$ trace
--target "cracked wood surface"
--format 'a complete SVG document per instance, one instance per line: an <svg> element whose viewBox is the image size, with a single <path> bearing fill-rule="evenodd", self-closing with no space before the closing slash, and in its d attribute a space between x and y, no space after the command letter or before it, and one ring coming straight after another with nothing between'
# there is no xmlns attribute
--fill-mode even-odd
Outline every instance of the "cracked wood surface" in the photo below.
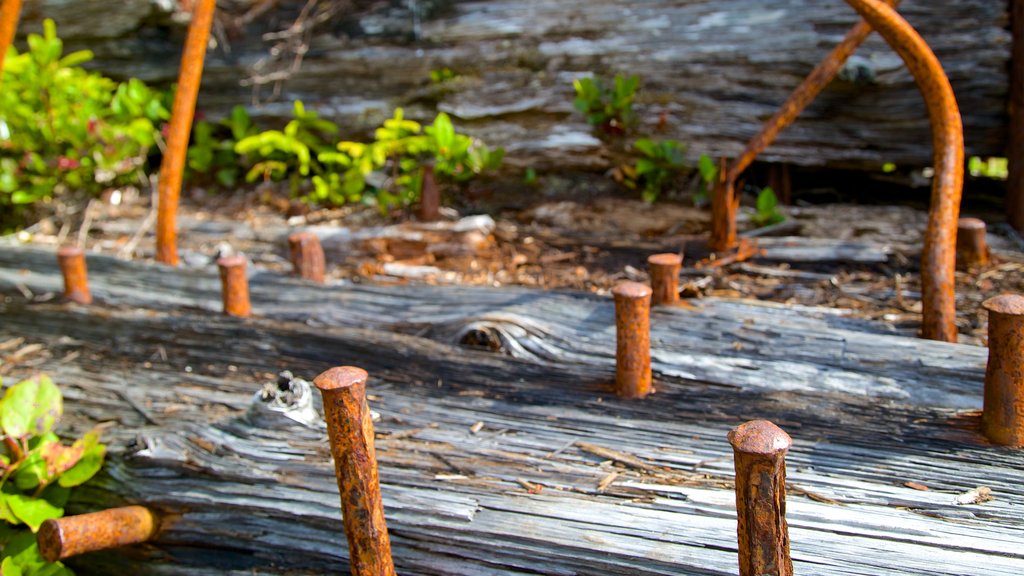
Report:
<svg viewBox="0 0 1024 576"><path fill-rule="evenodd" d="M6 247L0 254L0 342L23 336L21 347L44 343L3 368L7 382L30 370L47 370L66 391L70 429L110 421L111 460L102 478L75 493L79 511L126 501L152 505L170 518L165 532L151 545L81 558L82 573L217 574L315 574L344 569L346 553L325 431L305 427L252 405L253 394L280 369L308 379L331 365L355 364L368 369L370 406L382 415L376 426L383 495L399 574L735 574L736 564L731 449L724 435L734 425L752 418L770 418L791 434L788 514L797 574L907 574L1020 573L1024 565L1020 451L990 447L976 433L985 349L872 333L864 323L820 310L796 310L726 301L704 301L700 310L656 310L652 319L656 394L644 401L619 401L612 394L614 344L610 298L512 289L411 287L313 286L263 272L251 275L255 320L220 318L216 270L170 269L90 256L90 280L99 305L87 308L44 301L60 282L52 252ZM996 500L978 505L955 505L955 496L980 485L990 486ZM458 344L463 340L500 346L497 352ZM29 303L17 285L36 295Z"/></svg>

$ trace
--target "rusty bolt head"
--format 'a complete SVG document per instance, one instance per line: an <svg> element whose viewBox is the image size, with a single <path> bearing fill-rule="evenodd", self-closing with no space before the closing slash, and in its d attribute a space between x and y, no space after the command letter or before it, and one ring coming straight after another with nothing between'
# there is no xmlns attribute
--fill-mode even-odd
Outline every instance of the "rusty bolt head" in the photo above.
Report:
<svg viewBox="0 0 1024 576"><path fill-rule="evenodd" d="M727 437L730 443L737 452L770 457L786 451L792 446L792 439L787 433L771 422L766 420L755 420L744 423L730 431Z"/></svg>
<svg viewBox="0 0 1024 576"><path fill-rule="evenodd" d="M357 367L347 366L330 368L318 376L314 379L314 383L317 388L322 391L331 391L359 385L365 385L368 379L368 373L363 369Z"/></svg>
<svg viewBox="0 0 1024 576"><path fill-rule="evenodd" d="M982 303L983 307L991 313L1001 314L1015 316L1024 316L1024 296L1013 294L1004 294L990 298Z"/></svg>
<svg viewBox="0 0 1024 576"><path fill-rule="evenodd" d="M637 300L647 298L651 296L652 292L651 288L644 284L636 282L627 281L617 285L612 289L612 293L616 300L622 299L629 300Z"/></svg>

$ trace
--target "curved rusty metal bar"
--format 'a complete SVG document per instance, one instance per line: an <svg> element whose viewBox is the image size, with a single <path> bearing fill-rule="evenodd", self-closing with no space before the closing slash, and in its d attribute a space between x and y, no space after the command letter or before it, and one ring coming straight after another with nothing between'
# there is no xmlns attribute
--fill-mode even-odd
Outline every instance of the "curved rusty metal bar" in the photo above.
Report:
<svg viewBox="0 0 1024 576"><path fill-rule="evenodd" d="M887 42L901 56L919 88L925 101L931 125L934 151L934 176L921 266L923 319L922 338L951 342L957 342L955 299L955 245L963 182L964 158L962 121L951 85L935 55L918 33L893 9L879 0L846 0Z"/></svg>
<svg viewBox="0 0 1024 576"><path fill-rule="evenodd" d="M177 265L178 259L176 244L176 216L187 149L209 36L215 8L215 0L198 0L194 5L185 44L167 137L166 145L159 175L156 238L156 260L167 264Z"/></svg>
<svg viewBox="0 0 1024 576"><path fill-rule="evenodd" d="M762 152L770 146L780 132L795 121L799 115L834 78L848 59L873 31L870 25L862 19L852 27L843 39L802 82L773 116L766 121L759 132L747 144L742 154L732 162L724 176L716 185L712 200L712 231L709 246L714 251L731 250L737 246L736 227L736 215L740 199L735 193L735 186L739 177ZM897 6L900 0L885 0L889 5Z"/></svg>
<svg viewBox="0 0 1024 576"><path fill-rule="evenodd" d="M0 6L0 80L2 82L5 55L14 38L21 8L22 0L3 0Z"/></svg>

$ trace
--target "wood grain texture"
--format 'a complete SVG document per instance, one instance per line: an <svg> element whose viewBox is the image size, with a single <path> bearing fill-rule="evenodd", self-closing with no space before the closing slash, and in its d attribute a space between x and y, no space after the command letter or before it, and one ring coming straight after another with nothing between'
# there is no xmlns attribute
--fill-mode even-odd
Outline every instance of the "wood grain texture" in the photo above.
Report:
<svg viewBox="0 0 1024 576"><path fill-rule="evenodd" d="M70 429L81 429L101 420L119 423L106 431L113 453L101 479L76 492L73 509L83 511L127 501L151 505L172 521L153 545L95 555L78 563L82 574L322 574L345 566L334 475L323 428L307 428L253 404L253 394L281 368L308 379L331 365L361 365L371 373L370 405L382 416L376 426L381 485L399 574L735 574L736 530L729 429L746 420L767 417L795 439L788 460L787 507L795 574L964 574L985 566L986 574L1019 574L1024 566L1022 521L1024 454L985 444L967 410L980 406L985 349L864 332L866 325L828 312L708 300L699 311L656 309L651 320L656 393L642 403L614 398L614 317L610 298L510 289L315 286L259 272L251 278L256 319L219 318L216 271L141 265L91 257L97 305L89 307L25 301L15 283L40 293L60 290L55 258L43 251L7 248L0 252L0 342L17 335L46 345L47 353L28 359L7 380L32 369L50 371L66 392ZM502 354L457 345L467 330L482 330L502 340ZM955 505L956 495L980 485L989 486L997 499L981 505Z"/></svg>
<svg viewBox="0 0 1024 576"><path fill-rule="evenodd" d="M341 121L347 132L358 134L373 128L400 104L416 119L431 119L436 107L452 114L462 127L509 151L510 164L586 168L604 167L600 144L580 115L572 113L572 79L583 74L639 73L644 83L638 105L642 133L681 140L691 155L733 156L858 18L845 3L832 0L722 0L717 2L664 0L595 0L582 7L556 0L491 0L444 2L392 0L378 3L355 2L361 11L334 21L313 38L301 71L285 84L282 98L256 112L268 116L287 115L295 97ZM927 116L920 95L898 56L875 34L861 47L841 75L760 158L802 164L926 166L932 161ZM1007 2L905 0L899 10L932 47L949 76L963 114L968 154L1002 155L1006 142L1007 64L1011 53ZM56 18L72 49L87 45L98 53L97 66L113 74L164 82L173 79L183 31L153 0L132 0L111 15L107 3L90 0L39 0L27 3L23 33L37 29L43 15ZM266 51L261 35L287 26L304 2L288 0L247 26L231 28L231 19L251 7L256 0L219 2L231 49L210 52L199 107L214 115L253 98L250 89L238 85L248 66ZM454 69L462 78L441 87L428 83L429 71L443 67ZM655 132L661 113L666 113L667 129Z"/></svg>

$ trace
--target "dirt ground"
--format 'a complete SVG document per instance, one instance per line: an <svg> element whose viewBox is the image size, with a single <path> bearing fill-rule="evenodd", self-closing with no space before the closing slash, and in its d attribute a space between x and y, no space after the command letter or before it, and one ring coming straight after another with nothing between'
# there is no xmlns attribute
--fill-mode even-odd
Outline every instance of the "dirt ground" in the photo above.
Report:
<svg viewBox="0 0 1024 576"><path fill-rule="evenodd" d="M184 199L179 212L179 245L184 265L209 266L220 254L244 252L255 266L282 271L290 270L285 239L290 231L311 226L323 238L328 261L328 276L357 282L510 285L605 292L624 279L647 281L646 256L660 252L684 253L683 297L721 296L843 309L850 315L876 320L895 332L916 334L921 318L919 260L926 215L924 209L902 206L835 204L783 207L787 220L780 233L813 241L844 241L867 253L884 255L879 262L816 259L800 262L760 258L724 266L708 266L702 240L708 228L709 211L679 202L662 202L652 205L601 191L592 194L537 195L516 206L486 207L491 216L465 217L448 208L441 223L418 224L413 213L381 216L375 208L360 206L310 211L271 189L226 195L194 191ZM51 245L77 241L93 251L151 260L154 253L152 201L149 197L129 190L78 207L64 206L19 234L22 241ZM1024 245L1005 224L988 228L993 260L986 267L957 271L958 326L962 342L984 344L986 317L981 305L986 298L1005 292L1024 293ZM740 231L752 228L745 212L740 216ZM462 206L463 213L479 212L481 206Z"/></svg>

